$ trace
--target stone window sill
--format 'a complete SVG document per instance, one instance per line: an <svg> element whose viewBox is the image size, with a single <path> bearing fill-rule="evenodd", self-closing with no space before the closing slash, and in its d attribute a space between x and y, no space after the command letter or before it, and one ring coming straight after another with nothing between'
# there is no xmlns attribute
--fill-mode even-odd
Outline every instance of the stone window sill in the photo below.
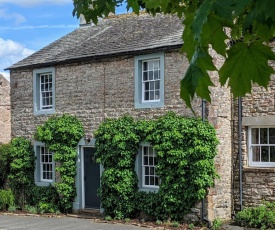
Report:
<svg viewBox="0 0 275 230"><path fill-rule="evenodd" d="M275 168L261 168L249 167L245 166L247 167L243 167L243 171L246 172L258 172L269 173L273 173L275 172Z"/></svg>

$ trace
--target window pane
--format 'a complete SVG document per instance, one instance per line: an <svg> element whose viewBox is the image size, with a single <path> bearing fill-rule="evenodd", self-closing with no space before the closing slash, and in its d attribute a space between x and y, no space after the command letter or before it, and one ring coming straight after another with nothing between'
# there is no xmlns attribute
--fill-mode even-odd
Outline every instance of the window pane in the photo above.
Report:
<svg viewBox="0 0 275 230"><path fill-rule="evenodd" d="M257 162L261 161L260 160L260 147L259 146L256 146L252 147L252 161Z"/></svg>
<svg viewBox="0 0 275 230"><path fill-rule="evenodd" d="M147 81L148 79L148 72L143 72L143 81Z"/></svg>
<svg viewBox="0 0 275 230"><path fill-rule="evenodd" d="M145 85L145 91L148 91L149 89L150 82L146 82L144 83Z"/></svg>
<svg viewBox="0 0 275 230"><path fill-rule="evenodd" d="M270 146L270 162L275 162L275 146Z"/></svg>
<svg viewBox="0 0 275 230"><path fill-rule="evenodd" d="M267 133L267 128L260 128L260 143L263 144L268 144Z"/></svg>
<svg viewBox="0 0 275 230"><path fill-rule="evenodd" d="M145 156L143 158L143 165L148 165L148 158L149 157Z"/></svg>
<svg viewBox="0 0 275 230"><path fill-rule="evenodd" d="M149 185L149 176L145 176L145 185Z"/></svg>
<svg viewBox="0 0 275 230"><path fill-rule="evenodd" d="M264 162L269 162L269 147L267 146L262 146L261 149L261 161Z"/></svg>
<svg viewBox="0 0 275 230"><path fill-rule="evenodd" d="M155 168L154 167L150 167L150 175L155 175L155 169L154 171Z"/></svg>
<svg viewBox="0 0 275 230"><path fill-rule="evenodd" d="M150 90L154 90L154 82L150 82Z"/></svg>
<svg viewBox="0 0 275 230"><path fill-rule="evenodd" d="M146 71L147 70L147 66L148 66L147 62L143 62L143 70Z"/></svg>
<svg viewBox="0 0 275 230"><path fill-rule="evenodd" d="M148 64L148 68L149 70L153 70L153 64L154 62L153 61L149 61Z"/></svg>
<svg viewBox="0 0 275 230"><path fill-rule="evenodd" d="M155 70L154 73L154 80L159 79L159 70Z"/></svg>
<svg viewBox="0 0 275 230"><path fill-rule="evenodd" d="M153 71L149 71L149 80L153 80Z"/></svg>
<svg viewBox="0 0 275 230"><path fill-rule="evenodd" d="M144 155L147 155L148 153L148 147L143 147L143 151Z"/></svg>
<svg viewBox="0 0 275 230"><path fill-rule="evenodd" d="M155 183L154 184L154 179L155 177L154 176L150 176L150 185L154 185Z"/></svg>
<svg viewBox="0 0 275 230"><path fill-rule="evenodd" d="M160 81L158 80L159 81L155 81L155 89L160 89Z"/></svg>
<svg viewBox="0 0 275 230"><path fill-rule="evenodd" d="M269 128L269 144L275 144L275 128Z"/></svg>
<svg viewBox="0 0 275 230"><path fill-rule="evenodd" d="M149 167L145 167L145 175L149 175Z"/></svg>
<svg viewBox="0 0 275 230"><path fill-rule="evenodd" d="M144 100L149 100L149 91L147 92L145 92Z"/></svg>
<svg viewBox="0 0 275 230"><path fill-rule="evenodd" d="M154 100L154 91L150 91L150 100Z"/></svg>
<svg viewBox="0 0 275 230"><path fill-rule="evenodd" d="M157 90L155 92L155 100L159 100L160 98L160 92L161 91Z"/></svg>
<svg viewBox="0 0 275 230"><path fill-rule="evenodd" d="M258 144L259 142L258 138L259 136L259 129L257 128L253 128L251 129L252 135L252 141L251 139L252 144Z"/></svg>
<svg viewBox="0 0 275 230"><path fill-rule="evenodd" d="M154 157L149 157L149 165L154 165L154 159L153 161Z"/></svg>
<svg viewBox="0 0 275 230"><path fill-rule="evenodd" d="M157 69L159 69L159 61L154 61L154 67L155 71Z"/></svg>

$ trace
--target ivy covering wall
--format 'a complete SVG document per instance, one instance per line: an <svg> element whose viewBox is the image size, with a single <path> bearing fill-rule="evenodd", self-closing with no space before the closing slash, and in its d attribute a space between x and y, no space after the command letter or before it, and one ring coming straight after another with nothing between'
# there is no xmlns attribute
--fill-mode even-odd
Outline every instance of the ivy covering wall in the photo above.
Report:
<svg viewBox="0 0 275 230"><path fill-rule="evenodd" d="M185 118L170 112L156 120L147 121L143 120L134 121L131 116L125 116L118 119L108 119L102 123L95 133L98 162L102 164L104 168L101 180L101 186L99 190L99 194L102 206L106 215L119 219L136 216L141 212L154 217L159 220L178 220L182 219L183 215L189 213L192 207L207 194L207 189L214 185L214 180L217 176L214 164L214 158L217 153L217 146L218 142L214 127L208 123L195 118ZM158 192L147 193L138 191L138 179L135 170L135 162L139 147L141 141L148 142L153 146L156 151L157 166L155 171L160 178L160 184Z"/></svg>
<svg viewBox="0 0 275 230"><path fill-rule="evenodd" d="M75 181L76 169L76 161L77 153L76 149L79 141L84 135L84 131L82 123L77 119L77 117L66 114L61 115L63 116L53 116L48 119L43 125L37 127L37 131L35 135L35 139L45 143L50 151L54 152L54 161L59 163L56 166L56 170L60 175L60 180L56 181L55 186L57 191L59 195L61 211L66 213L71 211L72 207L72 203L76 195Z"/></svg>

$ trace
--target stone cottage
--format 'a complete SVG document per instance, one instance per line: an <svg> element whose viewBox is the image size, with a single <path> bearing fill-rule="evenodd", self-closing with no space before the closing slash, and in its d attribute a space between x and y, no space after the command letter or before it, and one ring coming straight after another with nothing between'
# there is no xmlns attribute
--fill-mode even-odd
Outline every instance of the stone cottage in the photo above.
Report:
<svg viewBox="0 0 275 230"><path fill-rule="evenodd" d="M86 208L100 208L100 203L96 194L102 167L96 164L83 164L92 158L95 152L93 134L101 122L106 118L115 118L127 113L137 118L151 119L172 111L184 116L193 116L192 112L188 109L180 98L179 84L188 66L188 62L185 56L179 52L182 45L181 37L183 28L181 22L175 17L167 15L158 15L154 17L144 14L137 16L132 13L105 18L96 25L84 25L74 31L8 68L11 74L11 96L12 112L11 133L12 137L21 136L32 138L38 125L42 124L52 114L68 113L76 116L83 122L85 129L85 135L80 141L78 145L77 175L76 179L77 195L74 204L74 210ZM275 144L273 140L275 135L274 80L270 83L269 92L256 87L252 95L243 100L243 112L238 109L237 102L233 100L229 89L220 87L217 73L212 73L212 79L216 86L211 89L212 104L205 103L197 97L193 102L193 108L197 115L201 114L213 124L216 129L219 140L218 153L215 162L220 179L216 180L215 187L209 189L205 209L208 219L213 220L217 218L230 219L241 203L248 205L265 197L272 199L274 189ZM33 140L37 157L35 179L37 185L46 186L55 181L54 161L43 162L44 156L53 156L43 144ZM214 63L218 66L223 62L218 56L214 55ZM243 126L238 130L238 117L243 119ZM239 152L242 158L239 165L238 156ZM140 189L150 189L150 185ZM238 177L240 171L244 177ZM240 138L241 144L237 145Z"/></svg>
<svg viewBox="0 0 275 230"><path fill-rule="evenodd" d="M10 141L11 137L11 118L10 91L10 84L8 80L2 75L0 73L0 144L3 143L7 143Z"/></svg>

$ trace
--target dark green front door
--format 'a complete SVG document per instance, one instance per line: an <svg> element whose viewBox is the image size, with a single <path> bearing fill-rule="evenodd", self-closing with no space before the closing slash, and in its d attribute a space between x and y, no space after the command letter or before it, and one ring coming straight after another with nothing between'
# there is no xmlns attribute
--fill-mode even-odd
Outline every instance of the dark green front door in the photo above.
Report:
<svg viewBox="0 0 275 230"><path fill-rule="evenodd" d="M90 208L99 209L100 207L100 201L98 196L97 195L97 191L100 185L100 164L96 163L95 152L95 148L91 147L84 147L84 178L85 198L85 208Z"/></svg>

